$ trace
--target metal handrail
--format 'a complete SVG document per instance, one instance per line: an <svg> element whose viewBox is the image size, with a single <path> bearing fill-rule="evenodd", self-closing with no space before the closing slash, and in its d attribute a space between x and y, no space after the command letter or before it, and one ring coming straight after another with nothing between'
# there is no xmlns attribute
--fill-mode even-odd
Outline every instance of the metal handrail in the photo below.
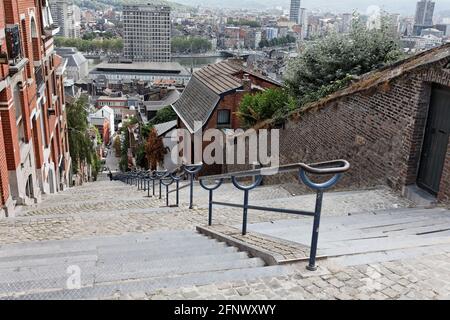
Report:
<svg viewBox="0 0 450 320"><path fill-rule="evenodd" d="M314 217L311 241L311 245L309 261L307 269L312 271L317 269L316 264L316 257L318 241L320 220L323 196L323 192L336 184L344 173L350 169L350 165L348 161L344 160L335 160L331 161L310 164L300 163L289 164L276 167L268 167L246 171L234 172L225 174L204 176L199 177L199 182L202 187L209 192L208 221L208 225L212 226L212 208L213 204L238 208L243 208L242 234L245 235L247 231L247 223L248 209L309 216ZM316 190L316 202L314 211L309 211L249 205L249 191L255 188L261 183L263 176L273 175L297 171L299 180L311 189ZM230 179L235 187L244 192L244 198L242 206L239 204L213 201L213 192L220 187L225 179ZM320 183L313 182L307 175L307 173L318 175L334 175L328 181ZM242 177L256 177L251 184L245 185L237 180ZM214 180L216 184L208 185L204 182Z"/></svg>
<svg viewBox="0 0 450 320"><path fill-rule="evenodd" d="M203 163L199 163L195 164L183 164L183 166L182 167L186 174L188 174L190 179L190 192L189 209L193 209L193 192L194 178L197 173L202 169L203 165Z"/></svg>
<svg viewBox="0 0 450 320"><path fill-rule="evenodd" d="M233 177L240 177L263 176L274 175L279 173L283 173L292 172L302 169L308 173L322 175L329 174L333 174L344 173L350 169L350 165L348 161L344 160L336 160L332 161L309 164L302 163L298 163L283 165L276 167L265 167L251 170L234 172L216 175L208 175L199 177L199 179L207 179L211 180L226 179L230 179Z"/></svg>

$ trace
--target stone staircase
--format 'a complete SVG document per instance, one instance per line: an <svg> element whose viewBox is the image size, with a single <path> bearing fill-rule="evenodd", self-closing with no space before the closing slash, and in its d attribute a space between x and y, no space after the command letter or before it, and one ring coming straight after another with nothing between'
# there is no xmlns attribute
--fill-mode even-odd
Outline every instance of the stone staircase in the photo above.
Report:
<svg viewBox="0 0 450 320"><path fill-rule="evenodd" d="M216 282L246 280L261 277L282 275L288 273L288 268L276 266L266 267L260 258L250 258L246 253L190 231L163 231L144 234L100 237L72 240L50 241L5 245L0 248L0 297L4 299L77 299L110 298L119 292L120 295L141 292L149 294L160 288L177 288L183 286L207 284ZM80 270L80 287L70 287L71 275L74 270Z"/></svg>
<svg viewBox="0 0 450 320"><path fill-rule="evenodd" d="M208 193L196 184L194 200L196 209L192 210L187 209L188 188L183 188L180 193L180 208L165 208L165 191L163 187L163 200L157 197L147 197L147 192L118 181L110 181L103 178L98 181L66 190L58 194L43 196L42 203L23 208L16 218L0 220L0 299L98 299L142 293L148 296L162 288L176 288L287 275L295 271L296 266L266 266L261 259L251 257L246 253L197 233L195 227L206 223ZM352 212L363 212L372 208L408 207L409 203L384 189L368 191L326 194L324 202L324 216L343 215ZM261 205L285 207L314 206L315 194L294 196L281 186L262 186L251 192L250 201ZM214 207L214 224L239 225L242 220L242 210L219 207ZM215 195L215 200L241 203L243 193L226 182ZM249 223L270 223L284 219L297 219L297 217L264 212L253 212L249 213ZM77 276L80 271L80 287L69 286ZM170 203L175 202L175 193L170 194ZM310 230L310 220L306 228Z"/></svg>

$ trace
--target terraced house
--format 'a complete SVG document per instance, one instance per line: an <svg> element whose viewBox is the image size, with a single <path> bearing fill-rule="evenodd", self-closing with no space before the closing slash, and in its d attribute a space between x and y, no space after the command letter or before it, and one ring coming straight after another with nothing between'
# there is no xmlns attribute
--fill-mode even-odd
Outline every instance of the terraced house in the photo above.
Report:
<svg viewBox="0 0 450 320"><path fill-rule="evenodd" d="M52 20L48 0L3 0L0 4L0 153L0 216L14 216L16 205L28 205L39 201L42 193L54 193L68 185L70 168L70 157L68 151L68 145L63 82L64 65L61 58L54 53L53 38L58 31Z"/></svg>

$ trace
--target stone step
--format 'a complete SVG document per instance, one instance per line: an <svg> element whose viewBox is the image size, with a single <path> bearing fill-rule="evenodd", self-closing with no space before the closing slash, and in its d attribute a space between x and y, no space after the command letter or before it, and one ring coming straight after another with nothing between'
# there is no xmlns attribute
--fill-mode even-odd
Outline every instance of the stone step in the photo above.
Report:
<svg viewBox="0 0 450 320"><path fill-rule="evenodd" d="M178 257L184 257L186 252L185 248L173 248L170 252L163 250L159 252L149 251L133 251L117 253L116 254L104 255L99 256L98 263L108 263L116 261L121 263L123 261L128 262L132 262L137 260L148 261L153 260L168 259L172 259ZM212 256L220 254L225 255L231 253L235 253L239 250L234 247L228 247L224 245L223 246L217 247L215 246L208 249L206 248L199 248L202 250L193 250L192 256ZM187 252L190 254L192 252Z"/></svg>
<svg viewBox="0 0 450 320"><path fill-rule="evenodd" d="M18 243L2 245L0 247L0 256L5 256L9 254L14 255L14 251L18 254L28 252L26 251L37 252L40 250L54 250L55 248L66 249L72 249L74 248L83 249L87 246L116 245L127 243L136 243L140 241L148 241L155 240L166 241L180 239L178 238L191 237L196 239L204 237L192 230L171 230L169 231L154 231L150 233L115 235L97 236L78 239L56 240L39 241L23 243Z"/></svg>
<svg viewBox="0 0 450 320"><path fill-rule="evenodd" d="M123 265L124 269L120 271L114 268L110 269L106 268L100 272L95 276L95 283L110 282L124 280L142 279L167 275L174 274L180 275L192 273L205 272L211 272L223 270L239 269L261 267L265 266L265 264L260 258L250 258L248 259L235 259L227 261L219 260L201 263L195 263L175 265L158 266L154 267L151 262L133 265Z"/></svg>
<svg viewBox="0 0 450 320"><path fill-rule="evenodd" d="M176 274L169 276L158 277L146 280L130 281L118 282L91 286L73 290L63 289L44 292L37 289L32 293L25 292L20 295L2 297L9 299L17 298L27 300L38 299L49 299L53 300L64 299L80 299L111 298L117 292L124 294L139 293L143 292L148 293L152 293L161 288L177 288L195 285L204 285L212 283L229 282L243 280L250 280L265 277L269 277L286 275L292 273L293 269L288 266L267 266L269 267L246 268L209 272L202 272L179 275ZM65 284L66 279L62 279L60 283Z"/></svg>
<svg viewBox="0 0 450 320"><path fill-rule="evenodd" d="M207 250L223 250L227 246L224 244L214 240L206 241L202 239L185 241L181 241L177 243L162 244L156 247L154 243L145 244L145 243L136 244L131 246L116 246L104 248L99 246L98 251L99 256L106 256L116 255L133 252L132 253L146 252L144 251L155 253L153 254L166 253L168 256L181 253L190 254L195 254L198 252L203 252Z"/></svg>
<svg viewBox="0 0 450 320"><path fill-rule="evenodd" d="M189 256L169 257L161 256L153 257L149 256L145 257L136 257L132 260L118 258L110 261L85 261L76 264L81 270L82 276L89 275L122 273L125 272L166 268L168 266L178 266L205 265L217 262L232 262L248 259L248 255L243 252L230 251L229 253L211 253L207 255L200 254L197 256ZM56 264L18 268L2 269L0 276L0 283L28 281L35 280L44 280L50 278L61 278L69 276L67 272L70 263Z"/></svg>
<svg viewBox="0 0 450 320"><path fill-rule="evenodd" d="M194 239L186 238L180 238L180 241L174 242L161 242L155 241L127 244L99 246L93 246L85 247L81 250L64 252L59 248L56 253L47 249L45 253L22 255L15 250L14 255L7 255L3 253L4 256L0 258L0 269L7 268L35 266L58 263L64 263L68 261L74 261L72 262L101 259L104 260L113 260L117 257L134 257L154 255L155 256L165 256L170 257L182 254L195 254L200 253L204 254L209 253L224 253L230 250L225 244L212 240L203 239L200 237Z"/></svg>

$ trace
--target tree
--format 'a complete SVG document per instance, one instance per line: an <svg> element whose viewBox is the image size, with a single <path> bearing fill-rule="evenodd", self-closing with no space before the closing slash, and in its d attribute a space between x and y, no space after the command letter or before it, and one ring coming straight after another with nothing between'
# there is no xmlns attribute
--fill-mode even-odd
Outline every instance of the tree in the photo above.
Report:
<svg viewBox="0 0 450 320"><path fill-rule="evenodd" d="M150 131L145 148L146 156L148 163L148 167L153 170L160 164L164 161L164 157L167 152L166 148L165 148L161 137L158 137L157 132L155 128Z"/></svg>
<svg viewBox="0 0 450 320"><path fill-rule="evenodd" d="M305 47L301 55L289 63L285 77L285 81L292 94L297 97L301 105L321 98L348 85L353 77L363 74L398 60L402 56L398 40L389 30L388 24L383 23L381 29L368 30L358 17L355 17L350 33L346 34L331 33L324 37L310 42Z"/></svg>
<svg viewBox="0 0 450 320"><path fill-rule="evenodd" d="M267 89L261 93L244 95L239 107L237 114L244 127L248 128L253 126L258 123L268 119L282 119L285 115L296 107L295 99L291 96L288 93L285 89L277 89Z"/></svg>
<svg viewBox="0 0 450 320"><path fill-rule="evenodd" d="M76 47L79 51L84 52L90 52L95 51L97 52L102 50L108 53L117 53L122 52L123 46L123 41L121 38L113 39L100 39L96 38L91 34L83 35L83 39L76 39L60 37L55 37L55 45L58 47L65 47L63 46L72 47Z"/></svg>
<svg viewBox="0 0 450 320"><path fill-rule="evenodd" d="M142 167L140 168L148 169L149 161L148 163L145 146L144 144L141 144L137 146L136 151L136 162L137 166Z"/></svg>
<svg viewBox="0 0 450 320"><path fill-rule="evenodd" d="M177 53L183 53L187 52L192 53L198 53L205 52L211 50L212 46L210 42L206 39L201 37L193 36L186 37L172 37L171 44L172 52Z"/></svg>
<svg viewBox="0 0 450 320"><path fill-rule="evenodd" d="M74 103L67 106L67 118L69 133L70 154L72 159L72 167L74 174L78 173L81 164L88 164L92 166L94 179L95 179L99 171L101 164L94 149L93 143L89 134L89 125L87 119L88 114L86 106L87 104L87 100L84 96L75 101Z"/></svg>
<svg viewBox="0 0 450 320"><path fill-rule="evenodd" d="M113 144L115 152L116 157L119 157L121 153L121 142L120 137L121 136L117 135L114 140L114 144Z"/></svg>
<svg viewBox="0 0 450 320"><path fill-rule="evenodd" d="M177 115L171 106L167 106L157 111L155 117L150 120L151 125L154 125L170 121L175 120L177 119Z"/></svg>
<svg viewBox="0 0 450 320"><path fill-rule="evenodd" d="M121 145L121 158L119 162L119 167L122 172L125 172L129 170L128 161L129 138L129 134L128 130L126 130L122 133L124 134L124 138Z"/></svg>

